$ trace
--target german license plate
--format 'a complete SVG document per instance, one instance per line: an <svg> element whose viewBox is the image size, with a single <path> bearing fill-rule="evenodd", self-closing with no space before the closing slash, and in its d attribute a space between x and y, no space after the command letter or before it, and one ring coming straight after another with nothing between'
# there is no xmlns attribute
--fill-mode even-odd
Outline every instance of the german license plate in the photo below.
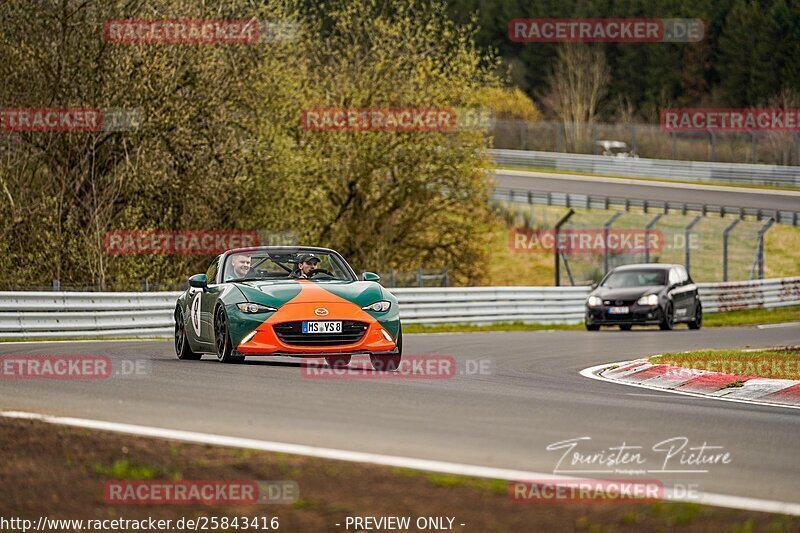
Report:
<svg viewBox="0 0 800 533"><path fill-rule="evenodd" d="M319 334L342 333L342 321L304 321L302 324L302 334Z"/></svg>
<svg viewBox="0 0 800 533"><path fill-rule="evenodd" d="M625 314L629 313L629 307L627 306L620 306L618 307L609 307L608 309L608 313L611 314Z"/></svg>

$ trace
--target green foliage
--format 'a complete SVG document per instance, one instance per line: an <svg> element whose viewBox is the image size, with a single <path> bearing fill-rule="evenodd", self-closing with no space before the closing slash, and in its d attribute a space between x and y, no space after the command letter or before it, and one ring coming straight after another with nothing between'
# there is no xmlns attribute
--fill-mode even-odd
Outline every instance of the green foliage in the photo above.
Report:
<svg viewBox="0 0 800 533"><path fill-rule="evenodd" d="M310 132L300 128L301 110L318 105L356 107L455 107L475 105L473 95L483 86L498 86L491 57L474 49L471 30L449 22L442 6L410 0L341 2L326 8L324 18L299 13L282 0L197 3L189 0L46 2L6 1L0 7L3 29L0 38L0 102L13 107L82 107L140 109L145 119L137 131L82 133L11 133L0 138L0 286L48 285L52 280L111 289L135 289L141 279L172 284L206 268L212 257L177 255L108 255L103 250L103 238L108 230L291 230L303 244L337 247L357 269L437 267L448 263L455 282L478 282L486 264L481 237L488 213L483 132L475 129L450 132ZM296 38L250 45L114 44L103 41L103 22L108 20L177 18L190 19L246 18L296 22Z"/></svg>

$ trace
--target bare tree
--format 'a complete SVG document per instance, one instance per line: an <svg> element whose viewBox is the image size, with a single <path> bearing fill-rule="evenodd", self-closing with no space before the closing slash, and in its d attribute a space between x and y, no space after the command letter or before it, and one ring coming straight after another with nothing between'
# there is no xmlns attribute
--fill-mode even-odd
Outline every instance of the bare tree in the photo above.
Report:
<svg viewBox="0 0 800 533"><path fill-rule="evenodd" d="M592 48L584 44L567 44L559 47L554 68L548 77L548 90L542 98L542 104L564 125L567 150L580 150L584 148L587 128L596 118L599 102L606 92L610 76L602 49Z"/></svg>
<svg viewBox="0 0 800 533"><path fill-rule="evenodd" d="M795 165L800 164L800 140L797 133L789 132L772 131L765 134L766 144L770 147L769 154L776 159L774 163L785 165ZM767 101L765 107L787 111L800 107L800 93L792 89L784 88L779 94Z"/></svg>

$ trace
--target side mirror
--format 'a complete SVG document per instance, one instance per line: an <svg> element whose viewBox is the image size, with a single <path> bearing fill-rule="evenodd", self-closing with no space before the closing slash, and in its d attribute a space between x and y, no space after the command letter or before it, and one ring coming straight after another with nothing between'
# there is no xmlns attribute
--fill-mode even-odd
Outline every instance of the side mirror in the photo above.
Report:
<svg viewBox="0 0 800 533"><path fill-rule="evenodd" d="M363 272L362 276L362 280L365 281L372 281L376 282L380 281L380 276L374 273L370 272Z"/></svg>
<svg viewBox="0 0 800 533"><path fill-rule="evenodd" d="M189 283L190 287L205 289L207 288L207 278L205 273L203 273L194 275L189 278Z"/></svg>
<svg viewBox="0 0 800 533"><path fill-rule="evenodd" d="M599 285L597 282L593 282L590 287L591 287L591 291L592 290L596 289Z"/></svg>

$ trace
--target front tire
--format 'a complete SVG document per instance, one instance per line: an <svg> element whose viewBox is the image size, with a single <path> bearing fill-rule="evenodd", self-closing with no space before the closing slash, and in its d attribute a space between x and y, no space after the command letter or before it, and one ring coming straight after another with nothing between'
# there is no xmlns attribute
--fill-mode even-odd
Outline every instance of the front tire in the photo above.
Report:
<svg viewBox="0 0 800 533"><path fill-rule="evenodd" d="M179 306L176 310L174 315L175 323L174 341L176 354L179 360L201 360L202 354L193 352L190 347L186 331L186 327L182 311Z"/></svg>
<svg viewBox="0 0 800 533"><path fill-rule="evenodd" d="M629 331L632 329L632 325L630 324L623 324L619 325L620 330L625 331Z"/></svg>
<svg viewBox="0 0 800 533"><path fill-rule="evenodd" d="M697 330L701 329L702 325L702 307L700 302L698 300L696 311L693 320L688 323L689 329L693 330Z"/></svg>
<svg viewBox="0 0 800 533"><path fill-rule="evenodd" d="M674 320L673 307L671 303L668 303L664 310L662 314L662 318L659 324L659 329L666 331L674 329Z"/></svg>
<svg viewBox="0 0 800 533"><path fill-rule="evenodd" d="M397 349L397 353L388 355L370 355L370 360L374 370L383 372L384 371L394 371L398 369L402 358L402 328L400 325L396 345Z"/></svg>
<svg viewBox="0 0 800 533"><path fill-rule="evenodd" d="M224 310L220 305L215 314L214 326L215 334L215 344L217 353L217 357L220 362L227 363L238 363L244 361L244 356L236 353L233 347L228 328L228 323Z"/></svg>
<svg viewBox="0 0 800 533"><path fill-rule="evenodd" d="M588 324L588 323L584 325L588 331L599 331L600 327L599 325Z"/></svg>

